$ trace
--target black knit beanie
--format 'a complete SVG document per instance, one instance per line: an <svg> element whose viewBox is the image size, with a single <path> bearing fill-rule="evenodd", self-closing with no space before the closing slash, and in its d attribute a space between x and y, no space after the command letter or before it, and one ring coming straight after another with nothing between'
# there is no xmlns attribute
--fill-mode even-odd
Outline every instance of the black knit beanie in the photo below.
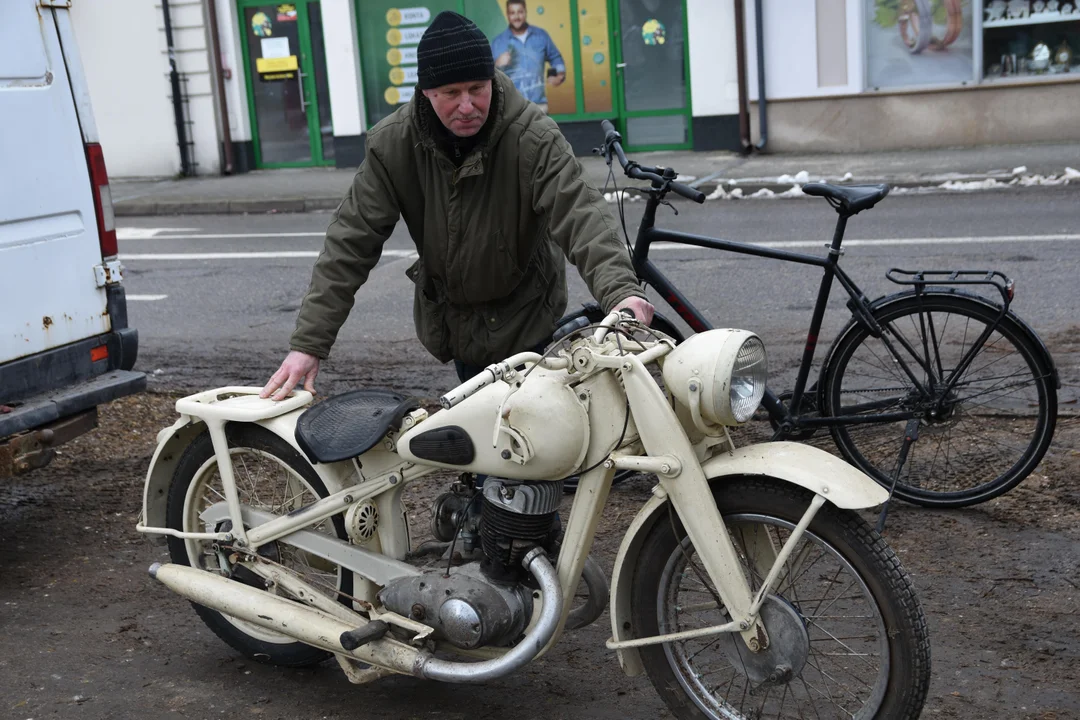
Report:
<svg viewBox="0 0 1080 720"><path fill-rule="evenodd" d="M421 90L434 88L453 83L490 79L494 78L494 62L490 44L485 36L471 20L453 11L443 11L437 15L420 40L417 50L418 72L418 86Z"/></svg>

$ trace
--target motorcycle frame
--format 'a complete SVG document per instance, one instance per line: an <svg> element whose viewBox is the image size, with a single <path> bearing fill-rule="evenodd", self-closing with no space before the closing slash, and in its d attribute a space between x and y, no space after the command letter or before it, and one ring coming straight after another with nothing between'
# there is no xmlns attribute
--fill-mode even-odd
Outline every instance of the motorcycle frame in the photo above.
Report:
<svg viewBox="0 0 1080 720"><path fill-rule="evenodd" d="M327 558L356 575L355 597L363 602L376 603L377 586L420 571L403 562L409 547L408 527L400 501L403 488L440 469L404 461L392 452L392 441L376 451L384 454L379 473L352 483L360 467L352 461L311 465L327 483L330 495L298 510L245 530L225 430L226 422L251 422L264 426L296 447L293 432L298 416L311 401L310 394L300 390L283 402L214 403L214 398L257 395L260 388L224 388L177 401L182 420L161 434L148 479L140 532L176 536L184 539L228 541L253 553L259 548L347 510L348 506L366 499L376 502L381 515L375 541L367 549L347 544L351 556L346 563L331 552ZM785 561L826 499L841 507L871 507L883 501L884 490L866 476L849 467L829 477L829 485L768 460L768 456L782 454L791 443L778 443L756 446L754 455L727 447L737 471L753 468L765 476L769 467L783 479L813 490L815 497L782 548L755 549L755 562L770 563L765 583L752 594L736 550L712 494L709 473L722 472L724 455L701 461L712 442L692 443L668 399L637 355L614 356L592 352L594 366L618 374L640 439L581 477L568 520L556 568L563 599L558 629L537 657L560 639L617 468L652 469L660 477L654 498L639 515L656 513L657 500L670 502L731 617L730 623L692 631L697 636L737 631L747 644L767 645L768 636L756 613L779 580ZM163 478L154 468L171 438L193 422L205 423L211 437L218 466L234 532L208 533L184 532L148 524L155 514L149 505ZM628 534L619 553L615 576L622 576L612 600L613 636L607 646L620 652L620 660L630 673L637 646L680 640L687 633L632 639L615 622L625 615L625 607L616 612L617 595L626 596L627 568L637 554L626 551L638 539ZM825 464L835 460L822 451L797 445L797 454L820 453ZM641 534L652 527L636 519L630 530ZM648 360L666 352L655 348L642 356ZM807 461L800 457L791 468Z"/></svg>

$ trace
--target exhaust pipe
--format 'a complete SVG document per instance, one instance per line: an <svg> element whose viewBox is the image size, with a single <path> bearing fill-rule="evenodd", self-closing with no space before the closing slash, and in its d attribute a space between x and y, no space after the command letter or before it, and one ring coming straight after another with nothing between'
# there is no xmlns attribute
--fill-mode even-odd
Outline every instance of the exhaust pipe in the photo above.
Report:
<svg viewBox="0 0 1080 720"><path fill-rule="evenodd" d="M474 663L465 663L440 660L426 654L418 660L415 671L416 676L438 681L460 683L481 683L507 675L532 661L549 642L557 630L562 614L562 600L557 573L548 560L544 550L538 547L527 553L521 563L537 580L543 599L541 615L533 631L514 647L498 658Z"/></svg>
<svg viewBox="0 0 1080 720"><path fill-rule="evenodd" d="M325 650L408 675L414 674L414 667L422 654L419 650L394 640L384 639L367 644L350 651L341 646L340 635L357 629L354 625L298 602L274 595L212 573L181 565L156 563L148 569L151 576L178 594L200 605Z"/></svg>
<svg viewBox="0 0 1080 720"><path fill-rule="evenodd" d="M513 648L497 658L479 662L453 662L434 658L429 653L385 637L346 651L341 642L342 634L349 638L356 627L316 609L208 572L174 564L153 564L149 571L151 576L178 594L198 604L319 648L404 674L445 682L466 683L481 683L507 675L532 661L555 635L562 615L563 604L557 574L542 548L535 548L523 557L522 564L537 580L544 602L539 620L531 632Z"/></svg>

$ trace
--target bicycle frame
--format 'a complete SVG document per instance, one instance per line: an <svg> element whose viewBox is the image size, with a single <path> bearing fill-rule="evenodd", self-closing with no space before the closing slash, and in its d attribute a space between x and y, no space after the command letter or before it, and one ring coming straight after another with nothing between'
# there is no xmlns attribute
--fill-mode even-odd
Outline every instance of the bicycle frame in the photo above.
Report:
<svg viewBox="0 0 1080 720"><path fill-rule="evenodd" d="M839 215L827 256L823 257L663 229L655 227L656 211L662 201L662 194L654 182L631 254L632 261L639 278L652 285L679 316L696 332L712 329L712 324L656 266L649 258L650 245L659 241L724 251L822 268L823 273L789 407L768 387L761 404L781 430L780 435L796 427L812 427L905 421L918 415L916 410L897 412L808 417L800 414L826 308L834 278L852 298L849 307L857 321L865 325L875 337L879 337L896 360L900 368L920 392L929 397L929 390L888 338L872 314L869 301L853 279L840 268L841 247L847 223L847 215ZM989 327L974 344L958 367L945 382L946 390L951 390L966 367L997 324ZM897 340L927 375L937 378L941 373L930 365L932 359L928 351L923 358L903 337L897 336ZM918 293L926 285L920 281L915 283ZM1008 297L999 320L1004 317L1008 306ZM873 406L864 406L859 410L874 410Z"/></svg>

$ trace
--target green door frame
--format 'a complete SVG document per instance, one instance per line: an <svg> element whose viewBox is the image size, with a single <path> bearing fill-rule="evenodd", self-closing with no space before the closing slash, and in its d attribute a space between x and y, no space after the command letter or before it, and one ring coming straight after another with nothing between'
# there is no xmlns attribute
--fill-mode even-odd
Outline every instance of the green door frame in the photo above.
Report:
<svg viewBox="0 0 1080 720"><path fill-rule="evenodd" d="M636 152L666 150L687 150L693 148L692 96L691 91L687 4L686 0L676 0L682 4L682 16L684 27L683 57L686 82L685 93L685 108L658 110L628 111L626 107L624 75L626 71L618 69L618 64L623 62L622 30L619 0L608 0L609 26L611 33L610 40L615 59L612 65L615 106L618 115L616 124L619 130L630 141L625 150ZM687 125L687 138L685 143L654 145L633 145L633 139L627 132L627 120L631 118L668 116L685 115Z"/></svg>
<svg viewBox="0 0 1080 720"><path fill-rule="evenodd" d="M315 79L309 22L307 13L309 0L298 0L292 4L296 6L300 51L298 70L303 99L308 108L306 115L312 159L308 162L274 163L263 163L261 155L252 74L254 70L249 64L250 60L248 30L244 10L251 7L260 7L281 4L262 0L236 0L245 74L245 81L256 168L263 169L322 166L333 166L335 161L325 159L323 155L321 125L315 87Z"/></svg>

